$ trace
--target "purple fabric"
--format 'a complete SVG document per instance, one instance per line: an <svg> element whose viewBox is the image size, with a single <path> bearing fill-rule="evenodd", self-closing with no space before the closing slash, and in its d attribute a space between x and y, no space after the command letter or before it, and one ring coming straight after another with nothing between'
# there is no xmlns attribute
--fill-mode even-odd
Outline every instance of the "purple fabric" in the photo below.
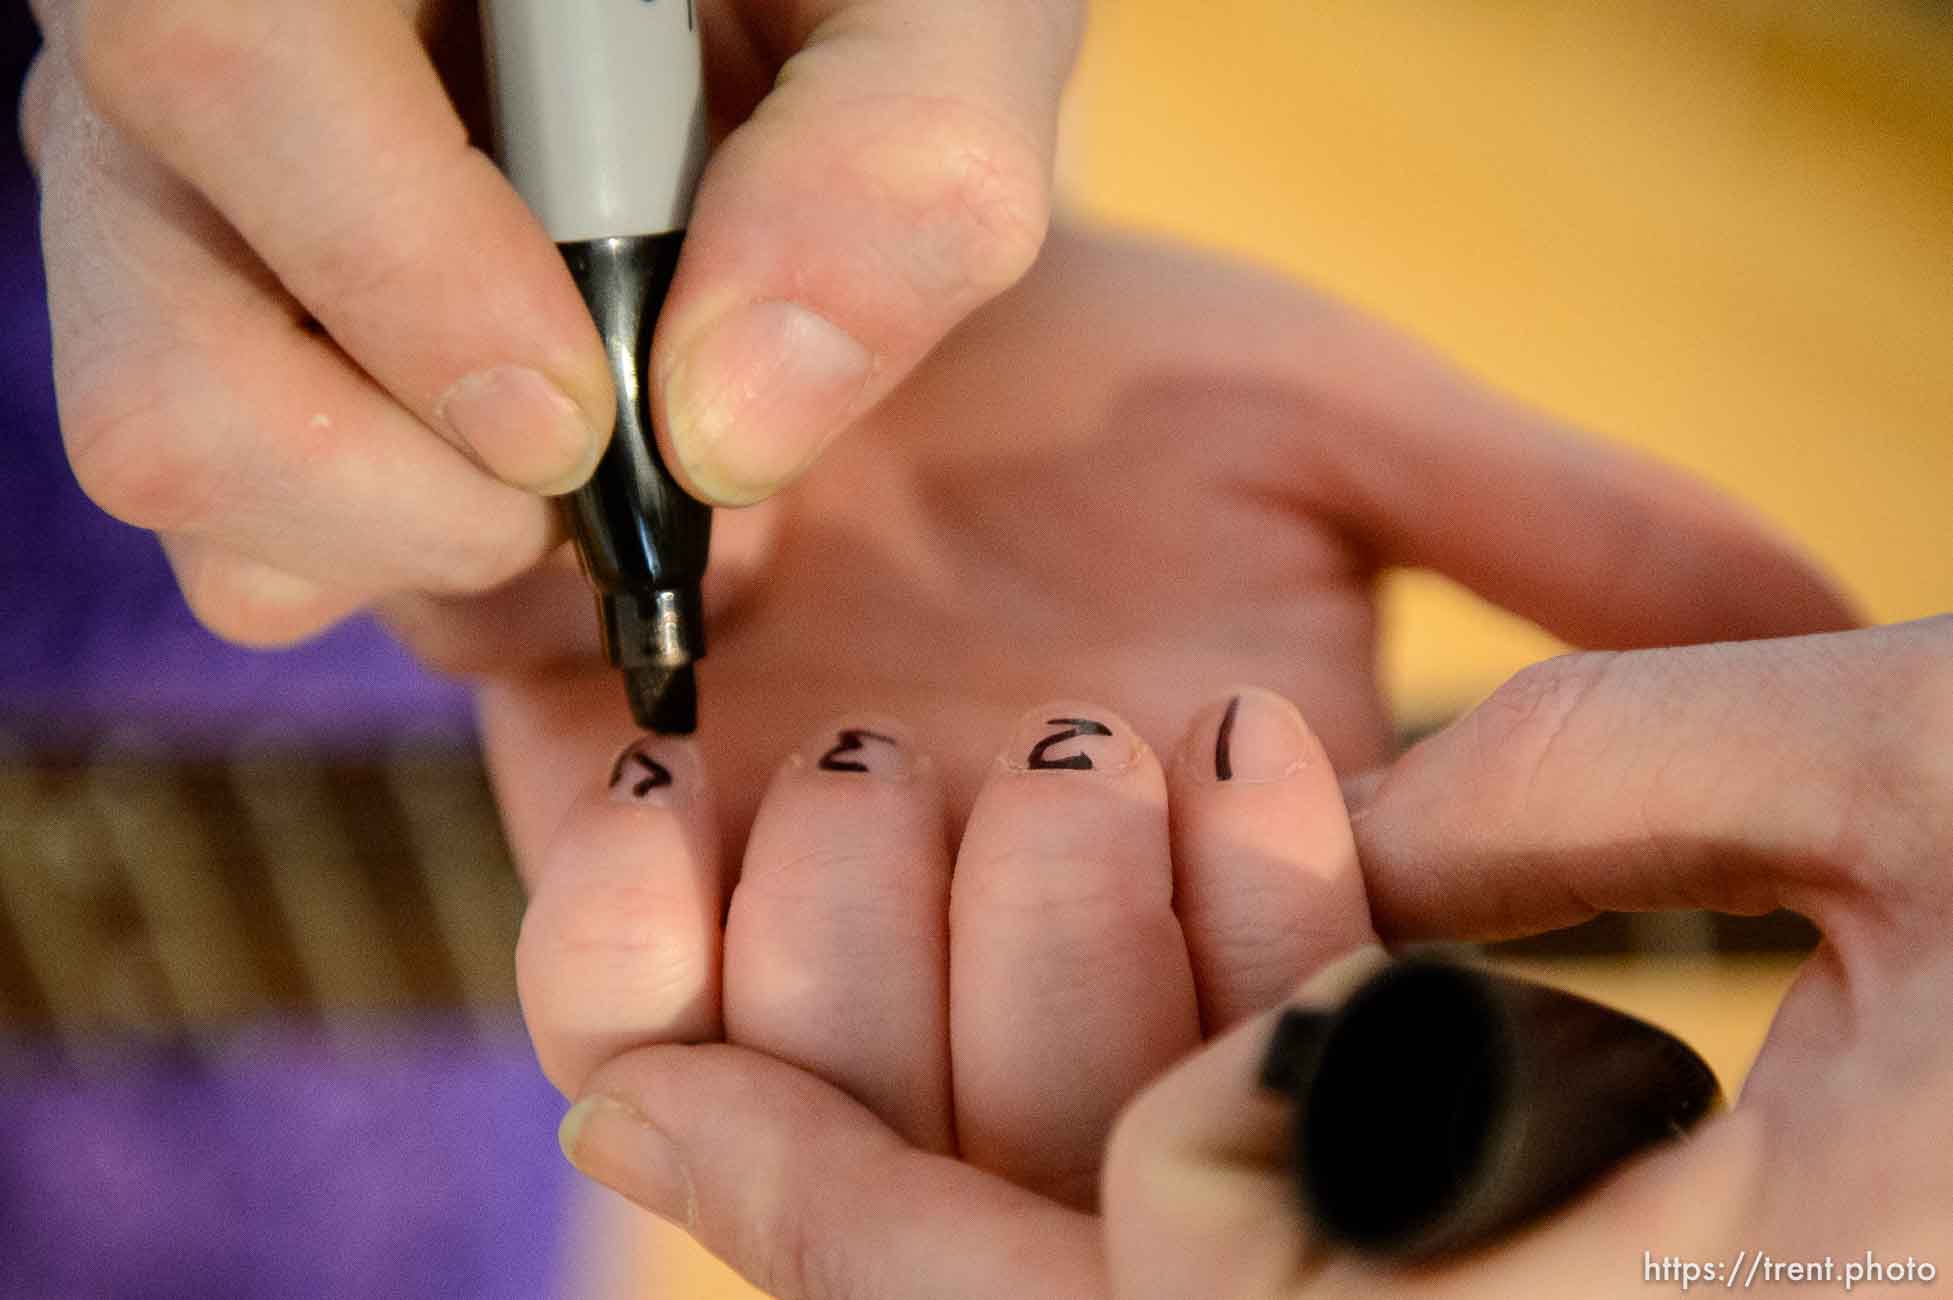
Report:
<svg viewBox="0 0 1953 1300"><path fill-rule="evenodd" d="M79 1073L34 1046L0 1044L0 1291L8 1300L170 1300L174 1297L539 1297L551 1293L569 1173L552 1140L562 1106L518 1033L484 1043L455 1027L421 1023L346 1049L296 1029L257 1028L230 1044L215 1063L163 1048L118 1048ZM83 497L69 473L58 439L34 188L16 148L11 105L34 36L22 4L0 0L0 412L0 729L51 751L93 750L107 732L142 735L151 749L204 750L266 728L324 749L355 750L403 734L469 737L468 693L424 674L373 625L357 621L297 651L264 655L220 644L189 617L154 539L109 519Z"/></svg>
<svg viewBox="0 0 1953 1300"><path fill-rule="evenodd" d="M0 1076L0 1294L13 1300L164 1300L431 1297L537 1300L556 1291L561 1243L560 1214L573 1174L556 1149L552 1128L564 1105L537 1071L519 1034L484 1044L458 1028L425 1025L377 1034L356 1048L335 1047L297 1031L270 1029L241 1036L208 1061L179 1050L129 1048L115 1056L112 1072L77 1074L22 1053Z"/></svg>

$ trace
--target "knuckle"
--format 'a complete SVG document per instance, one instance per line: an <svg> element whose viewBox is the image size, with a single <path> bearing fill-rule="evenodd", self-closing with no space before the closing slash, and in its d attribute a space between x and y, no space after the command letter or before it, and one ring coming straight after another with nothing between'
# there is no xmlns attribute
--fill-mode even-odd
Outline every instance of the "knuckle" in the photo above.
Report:
<svg viewBox="0 0 1953 1300"><path fill-rule="evenodd" d="M525 914L518 943L518 969L533 977L534 991L552 1005L575 1007L590 995L592 972L601 972L608 987L627 990L649 1024L659 1009L685 1008L713 985L713 949L690 901L639 883L613 882L573 891L540 891Z"/></svg>
<svg viewBox="0 0 1953 1300"><path fill-rule="evenodd" d="M1015 844L993 848L960 858L952 881L951 908L956 915L984 914L1085 940L1130 933L1132 926L1171 911L1171 880L1163 873L1123 870L1125 864L1077 860L1060 861L1040 846Z"/></svg>
<svg viewBox="0 0 1953 1300"><path fill-rule="evenodd" d="M755 1216L743 1226L743 1249L734 1257L760 1261L757 1280L767 1294L803 1297L807 1300L837 1300L888 1293L880 1286L868 1284L856 1255L852 1222L827 1222L831 1206L828 1198L781 1198L775 1201L771 1213Z"/></svg>
<svg viewBox="0 0 1953 1300"><path fill-rule="evenodd" d="M988 298L1013 284L1029 269L1044 241L1049 219L1050 183L1043 150L1023 130L974 105L956 99L914 99L876 117L890 125L865 140L858 166L902 220L911 255L910 272L917 295L932 304L945 298L959 305Z"/></svg>
<svg viewBox="0 0 1953 1300"><path fill-rule="evenodd" d="M329 333L342 330L348 320L356 318L362 306L407 288L407 258L377 234L389 228L379 214L369 212L355 227L319 228L317 213L306 216L305 238L287 251L283 269L294 292ZM412 295L398 300L413 301Z"/></svg>
<svg viewBox="0 0 1953 1300"><path fill-rule="evenodd" d="M322 608L309 584L219 552L182 553L173 547L170 558L185 602L200 624L220 639L249 648L266 649L288 647L318 633L334 615Z"/></svg>
<svg viewBox="0 0 1953 1300"><path fill-rule="evenodd" d="M1917 625L1911 632L1905 687L1910 698L1907 712L1913 714L1917 725L1910 729L1915 740L1922 742L1935 754L1945 749L1948 737L1953 735L1953 615L1940 615Z"/></svg>
<svg viewBox="0 0 1953 1300"><path fill-rule="evenodd" d="M72 470L82 490L106 512L132 526L159 531L186 531L211 516L218 468L214 446L198 432L197 422L176 419L171 400L157 389L140 382L85 394L64 402L63 418Z"/></svg>
<svg viewBox="0 0 1953 1300"><path fill-rule="evenodd" d="M257 6L192 3L128 3L84 5L73 56L85 94L104 114L121 123L141 127L167 126L187 112L255 76L259 56L252 18Z"/></svg>
<svg viewBox="0 0 1953 1300"><path fill-rule="evenodd" d="M833 906L871 918L887 915L897 901L890 887L900 883L900 866L887 855L856 841L801 843L793 852L755 862L741 877L742 895L765 903L825 910ZM846 897L837 897L833 882L847 880L851 887Z"/></svg>
<svg viewBox="0 0 1953 1300"><path fill-rule="evenodd" d="M336 323L397 311L399 302L423 296L430 269L452 258L452 251L432 242L441 227L426 215L441 211L471 189L471 172L493 171L493 163L469 143L458 116L447 123L449 135L430 156L419 157L413 171L398 175L371 203L349 207L327 205L302 217L308 237L289 254L289 273L294 284L304 285L303 296L319 319Z"/></svg>
<svg viewBox="0 0 1953 1300"><path fill-rule="evenodd" d="M1944 616L1904 629L1887 670L1891 705L1884 711L1867 767L1875 775L1886 809L1880 811L1889 819L1894 812L1929 818L1932 856L1943 856L1953 839L1953 806L1948 805L1947 792L1953 789L1953 643L1953 616Z"/></svg>
<svg viewBox="0 0 1953 1300"><path fill-rule="evenodd" d="M1623 656L1614 653L1590 652L1564 655L1528 666L1502 685L1470 716L1474 742L1483 758L1504 764L1519 763L1535 770L1550 761L1572 718L1594 695L1613 672Z"/></svg>
<svg viewBox="0 0 1953 1300"><path fill-rule="evenodd" d="M457 618L448 601L418 593L400 592L387 594L374 609L385 628L425 667L445 677L466 678L481 675L504 665L484 644L484 638L470 635L464 620Z"/></svg>
<svg viewBox="0 0 1953 1300"><path fill-rule="evenodd" d="M1272 907L1257 916L1234 915L1218 920L1204 940L1214 968L1226 971L1230 983L1233 987L1279 991L1293 984L1305 968L1314 936L1295 922L1292 913ZM1278 904L1289 900L1270 891L1267 902ZM1189 920L1190 925L1199 926L1199 920ZM1317 951L1331 951L1324 944Z"/></svg>
<svg viewBox="0 0 1953 1300"><path fill-rule="evenodd" d="M1825 883L1846 896L1890 903L1903 896L1920 916L1942 917L1953 895L1953 878L1944 868L1953 833L1953 727L1953 618L1944 617L1874 630L1780 642L1780 690L1768 700L1776 716L1788 719L1787 738L1809 753L1817 772L1802 794L1791 827L1779 835L1821 871Z"/></svg>
<svg viewBox="0 0 1953 1300"><path fill-rule="evenodd" d="M179 580L179 588L192 615L203 628L222 641L247 648L262 649L282 648L304 639L305 632L288 630L281 621L265 622L249 602L237 599L233 590L217 584L199 584Z"/></svg>
<svg viewBox="0 0 1953 1300"><path fill-rule="evenodd" d="M449 597L477 596L502 586L538 563L547 548L539 533L520 527L498 528L486 527L455 535L451 546L443 546L439 553L428 556L435 574L431 587L434 595Z"/></svg>

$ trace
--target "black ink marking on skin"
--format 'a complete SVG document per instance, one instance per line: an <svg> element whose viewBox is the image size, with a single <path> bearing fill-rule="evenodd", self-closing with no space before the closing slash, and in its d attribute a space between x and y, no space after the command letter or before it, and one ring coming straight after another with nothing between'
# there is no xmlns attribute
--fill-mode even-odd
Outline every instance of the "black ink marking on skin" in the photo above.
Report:
<svg viewBox="0 0 1953 1300"><path fill-rule="evenodd" d="M845 755L864 751L864 741L872 740L895 748L900 744L895 739L870 731L858 729L845 729L838 733L838 743L818 760L817 767L823 771L866 774L870 769L860 761L844 759Z"/></svg>
<svg viewBox="0 0 1953 1300"><path fill-rule="evenodd" d="M1032 770L1093 770L1094 765L1090 756L1083 752L1058 759L1048 758L1048 750L1083 736L1112 736L1113 732L1103 724L1089 719L1059 718L1047 720L1048 725L1068 728L1042 740L1029 752L1028 767Z"/></svg>
<svg viewBox="0 0 1953 1300"><path fill-rule="evenodd" d="M1215 751L1215 771L1217 780L1225 782L1233 780L1233 772L1230 749L1232 734L1242 697L1236 696L1230 700L1219 726Z"/></svg>
<svg viewBox="0 0 1953 1300"><path fill-rule="evenodd" d="M631 792L634 798L643 798L655 789L673 786L673 777L669 769L633 747L620 755L613 768L610 778L610 788L614 789L625 779L627 766L634 763L641 769Z"/></svg>

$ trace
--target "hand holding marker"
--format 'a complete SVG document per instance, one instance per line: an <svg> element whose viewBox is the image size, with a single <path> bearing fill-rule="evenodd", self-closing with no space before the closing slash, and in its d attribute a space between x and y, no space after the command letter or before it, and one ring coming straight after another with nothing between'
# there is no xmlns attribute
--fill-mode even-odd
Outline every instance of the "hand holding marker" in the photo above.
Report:
<svg viewBox="0 0 1953 1300"><path fill-rule="evenodd" d="M698 725L694 662L706 652L700 588L707 562L711 511L680 488L659 454L650 417L649 355L657 317L673 280L707 146L701 46L691 0L487 0L483 12L503 168L561 248L598 324L619 400L615 435L595 475L566 501L577 551L596 592L605 655L623 674L637 724L663 734L690 734Z"/></svg>

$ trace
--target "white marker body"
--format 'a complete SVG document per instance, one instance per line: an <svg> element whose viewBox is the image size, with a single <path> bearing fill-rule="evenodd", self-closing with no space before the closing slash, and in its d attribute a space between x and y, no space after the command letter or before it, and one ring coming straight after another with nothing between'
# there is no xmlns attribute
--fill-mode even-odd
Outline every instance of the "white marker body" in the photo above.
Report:
<svg viewBox="0 0 1953 1300"><path fill-rule="evenodd" d="M559 244L662 234L684 229L708 148L701 47L691 0L485 0L483 18L502 168Z"/></svg>

